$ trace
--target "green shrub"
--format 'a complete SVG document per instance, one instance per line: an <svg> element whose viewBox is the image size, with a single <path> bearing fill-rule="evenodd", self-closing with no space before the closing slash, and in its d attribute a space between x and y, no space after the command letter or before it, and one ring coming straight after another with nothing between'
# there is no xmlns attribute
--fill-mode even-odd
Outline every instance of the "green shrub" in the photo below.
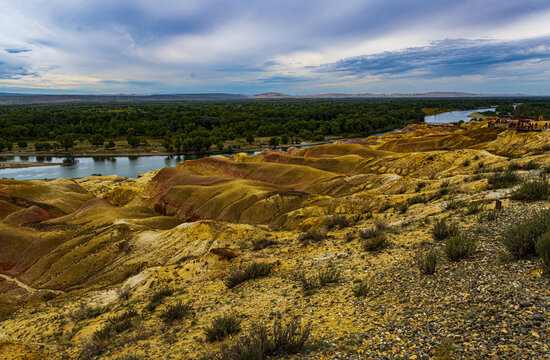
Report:
<svg viewBox="0 0 550 360"><path fill-rule="evenodd" d="M325 267L320 269L319 270L317 276L318 281L320 286L322 287L327 285L331 283L337 283L341 281L342 277L342 276L341 272L330 264Z"/></svg>
<svg viewBox="0 0 550 360"><path fill-rule="evenodd" d="M406 213L409 207L409 203L407 202L402 202L395 207L397 211L398 211L402 214Z"/></svg>
<svg viewBox="0 0 550 360"><path fill-rule="evenodd" d="M543 271L545 275L550 276L550 231L547 231L538 239L535 245L536 252L539 256L541 260L541 264Z"/></svg>
<svg viewBox="0 0 550 360"><path fill-rule="evenodd" d="M457 233L451 237L446 240L445 246L444 250L449 260L453 261L457 261L464 258L469 257L475 250L476 246L476 242L474 238L463 233Z"/></svg>
<svg viewBox="0 0 550 360"><path fill-rule="evenodd" d="M230 315L226 315L220 316L214 319L209 327L205 329L205 334L207 342L212 342L216 341L221 340L227 336L235 334L241 331L241 321L235 313Z"/></svg>
<svg viewBox="0 0 550 360"><path fill-rule="evenodd" d="M375 227L371 228L368 228L359 230L359 235L362 240L373 238L382 235L383 233L382 231Z"/></svg>
<svg viewBox="0 0 550 360"><path fill-rule="evenodd" d="M515 173L511 171L507 171L503 172L495 173L488 178L488 184L494 189L507 188L512 186L516 184L521 180L519 176Z"/></svg>
<svg viewBox="0 0 550 360"><path fill-rule="evenodd" d="M508 170L513 171L522 170L523 168L522 166L516 163L511 163L513 164L509 164L508 169Z"/></svg>
<svg viewBox="0 0 550 360"><path fill-rule="evenodd" d="M503 243L510 254L516 258L526 258L536 254L536 250L535 245L540 237L546 232L550 231L550 210L546 210L533 215L532 217L514 224L503 233Z"/></svg>
<svg viewBox="0 0 550 360"><path fill-rule="evenodd" d="M297 319L290 319L285 325L277 318L274 323L271 332L266 326L257 324L253 326L250 333L241 337L231 346L223 346L220 351L203 357L204 360L263 360L276 356L285 358L289 355L296 354L303 350L307 343L311 333L311 327L308 325L303 327Z"/></svg>
<svg viewBox="0 0 550 360"><path fill-rule="evenodd" d="M407 201L409 205L412 205L420 203L426 203L427 201L425 197L421 195L418 195L408 199Z"/></svg>
<svg viewBox="0 0 550 360"><path fill-rule="evenodd" d="M430 251L420 254L417 264L421 272L426 275L430 275L434 274L437 266L438 258L438 254L436 250L430 250Z"/></svg>
<svg viewBox="0 0 550 360"><path fill-rule="evenodd" d="M534 161L535 160L531 160L522 166L523 170L534 170L539 168L541 166Z"/></svg>
<svg viewBox="0 0 550 360"><path fill-rule="evenodd" d="M313 243L319 242L325 239L326 237L326 232L318 230L309 230L308 232L304 233L301 234L297 239L301 242L315 242Z"/></svg>
<svg viewBox="0 0 550 360"><path fill-rule="evenodd" d="M274 265L269 263L264 263L254 262L241 269L233 267L226 276L223 281L228 288L232 288L248 280L264 277L269 275Z"/></svg>
<svg viewBox="0 0 550 360"><path fill-rule="evenodd" d="M458 227L456 223L452 222L448 223L446 218L442 218L437 220L431 230L432 237L438 241L444 240L451 236L452 236L458 233Z"/></svg>
<svg viewBox="0 0 550 360"><path fill-rule="evenodd" d="M370 292L371 288L371 286L365 282L361 282L352 288L352 292L355 297L363 297L367 296Z"/></svg>
<svg viewBox="0 0 550 360"><path fill-rule="evenodd" d="M467 202L463 200L456 200L452 199L454 200L450 200L446 203L445 208L446 211L458 209L458 208L466 206Z"/></svg>
<svg viewBox="0 0 550 360"><path fill-rule="evenodd" d="M166 307L165 310L160 313L159 317L166 323L171 323L181 319L192 314L192 307L190 303L177 302L177 303L171 305Z"/></svg>
<svg viewBox="0 0 550 360"><path fill-rule="evenodd" d="M531 202L541 200L546 200L550 194L550 184L545 180L535 180L524 182L517 188L512 191L510 198L513 200L518 200Z"/></svg>
<svg viewBox="0 0 550 360"><path fill-rule="evenodd" d="M325 222L326 226L329 230L334 228L338 228L343 229L348 227L352 225L350 220L345 216L341 215L334 215L326 218Z"/></svg>
<svg viewBox="0 0 550 360"><path fill-rule="evenodd" d="M389 246L390 244L385 234L382 233L377 236L366 239L363 242L363 250L370 252L377 252L382 250Z"/></svg>
<svg viewBox="0 0 550 360"><path fill-rule="evenodd" d="M466 207L465 214L468 215L476 214L483 210L483 202L479 201L472 201L468 203Z"/></svg>
<svg viewBox="0 0 550 360"><path fill-rule="evenodd" d="M154 311L158 305L160 305L164 298L169 297L167 296L172 296L174 291L172 289L164 288L155 292L151 297L149 302L146 306L145 309L148 311Z"/></svg>
<svg viewBox="0 0 550 360"><path fill-rule="evenodd" d="M136 311L132 310L128 310L118 316L110 317L104 325L93 333L91 338L91 342L90 346L93 347L93 343L102 347L109 343L112 338L117 335L133 327L135 322L135 318L138 315Z"/></svg>
<svg viewBox="0 0 550 360"><path fill-rule="evenodd" d="M277 241L271 239L263 238L261 239L253 240L252 245L253 250L258 251L274 245L278 244Z"/></svg>
<svg viewBox="0 0 550 360"><path fill-rule="evenodd" d="M329 264L323 268L320 268L314 276L308 276L304 270L300 270L294 273L293 279L300 282L302 289L306 295L310 295L318 289L331 283L337 283L341 281L342 277L342 273L331 264Z"/></svg>

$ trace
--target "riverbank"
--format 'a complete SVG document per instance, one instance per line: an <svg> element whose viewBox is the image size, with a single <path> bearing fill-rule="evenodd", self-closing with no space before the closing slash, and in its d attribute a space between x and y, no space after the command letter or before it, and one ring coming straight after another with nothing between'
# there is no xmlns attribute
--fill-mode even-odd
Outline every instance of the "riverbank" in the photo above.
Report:
<svg viewBox="0 0 550 360"><path fill-rule="evenodd" d="M32 162L0 162L0 169L6 169L21 168L40 167L47 166L64 165L61 163L54 163Z"/></svg>
<svg viewBox="0 0 550 360"><path fill-rule="evenodd" d="M211 150L203 152L192 151L186 152L179 152L157 151L153 150L149 151L140 150L135 152L129 151L112 151L108 152L74 151L67 152L63 151L57 152L12 152L0 152L0 157L30 156L43 157L129 157L158 156L171 156L202 155L208 156L215 155L234 154L242 152L247 153L260 152L264 150L272 150L274 147L250 147L252 148L240 149L235 149L231 152L225 151ZM277 147L277 149L284 151L292 147L305 147L328 144L337 141L347 140L344 138L336 138L320 142L303 142L299 144L291 144Z"/></svg>

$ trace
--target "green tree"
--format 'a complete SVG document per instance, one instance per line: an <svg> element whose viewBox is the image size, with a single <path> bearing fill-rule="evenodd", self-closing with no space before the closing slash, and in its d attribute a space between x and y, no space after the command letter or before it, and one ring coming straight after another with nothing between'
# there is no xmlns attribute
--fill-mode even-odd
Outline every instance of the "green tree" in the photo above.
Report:
<svg viewBox="0 0 550 360"><path fill-rule="evenodd" d="M26 148L28 145L26 141L19 141L18 144L19 147L22 148Z"/></svg>
<svg viewBox="0 0 550 360"><path fill-rule="evenodd" d="M66 133L59 135L56 137L56 141L67 151L71 148L75 146L75 142L76 136L72 133Z"/></svg>
<svg viewBox="0 0 550 360"><path fill-rule="evenodd" d="M127 141L129 145L133 148L137 148L140 144L141 143L140 139L136 136L130 135L127 136Z"/></svg>
<svg viewBox="0 0 550 360"><path fill-rule="evenodd" d="M116 144L115 145L114 141L110 140L105 146L105 148L110 149L111 149L115 148Z"/></svg>
<svg viewBox="0 0 550 360"><path fill-rule="evenodd" d="M288 135L287 134L283 134L281 137L281 139L282 143L286 145L286 143L287 145L290 139Z"/></svg>
<svg viewBox="0 0 550 360"><path fill-rule="evenodd" d="M279 145L280 139L277 137L271 137L270 141L269 142L270 146L273 147L277 147Z"/></svg>
<svg viewBox="0 0 550 360"><path fill-rule="evenodd" d="M167 151L171 152L173 150L173 146L172 139L169 137L165 137L163 140L162 145Z"/></svg>
<svg viewBox="0 0 550 360"><path fill-rule="evenodd" d="M245 140L250 144L252 144L254 141L254 137L250 134L247 135Z"/></svg>
<svg viewBox="0 0 550 360"><path fill-rule="evenodd" d="M103 136L99 134L95 134L91 136L89 140L91 144L97 147L105 145L104 144L105 140Z"/></svg>

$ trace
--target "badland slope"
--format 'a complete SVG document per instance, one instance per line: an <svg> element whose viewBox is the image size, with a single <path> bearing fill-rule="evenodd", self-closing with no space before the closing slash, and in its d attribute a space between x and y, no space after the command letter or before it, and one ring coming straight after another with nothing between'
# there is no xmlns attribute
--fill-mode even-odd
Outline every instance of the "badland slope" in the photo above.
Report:
<svg viewBox="0 0 550 360"><path fill-rule="evenodd" d="M256 323L271 324L278 319L300 319L302 326L312 324L306 347L295 358L432 358L448 354L457 358L505 358L512 355L537 359L549 352L550 327L545 314L550 300L546 281L535 258L511 262L502 244L502 233L516 222L548 207L547 197L530 203L510 199L510 193L524 181L539 180L550 168L550 132L526 132L490 127L486 120L455 126L414 125L387 135L287 152L265 151L254 156L214 157L188 161L132 179L112 176L44 181L0 180L0 350L2 358L25 359L99 358L112 359L193 359L216 351L253 330ZM464 261L452 261L445 256L445 241L434 240L434 227L441 218L457 224L458 230L476 239L477 247ZM234 315L242 329L210 344L204 330L222 315ZM434 275L424 275L417 265L428 251L438 259ZM495 187L495 177L513 171L517 182ZM266 273L237 273L252 264L265 264ZM245 277L234 284L227 280L236 274ZM497 198L504 209L493 211Z"/></svg>

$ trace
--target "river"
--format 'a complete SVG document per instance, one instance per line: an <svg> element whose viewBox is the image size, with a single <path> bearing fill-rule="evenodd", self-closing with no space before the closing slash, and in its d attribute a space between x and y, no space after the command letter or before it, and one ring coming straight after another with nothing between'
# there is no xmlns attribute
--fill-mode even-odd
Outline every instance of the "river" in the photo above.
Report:
<svg viewBox="0 0 550 360"><path fill-rule="evenodd" d="M202 158L210 155L182 155L180 156L165 156L101 157L82 157L70 159L62 157L28 156L0 156L0 161L31 162L58 163L66 163L62 165L57 165L36 167L4 169L0 170L0 178L12 178L18 180L47 179L58 178L77 178L90 176L94 174L109 175L115 174L126 177L136 178L139 174L169 166L173 166L185 160ZM431 124L441 124L455 122L462 120L469 121L468 114L477 111L495 110L493 108L485 109L458 111L453 111L425 117L425 122ZM383 135L389 132L382 132L374 135ZM304 148L309 146L301 146Z"/></svg>

